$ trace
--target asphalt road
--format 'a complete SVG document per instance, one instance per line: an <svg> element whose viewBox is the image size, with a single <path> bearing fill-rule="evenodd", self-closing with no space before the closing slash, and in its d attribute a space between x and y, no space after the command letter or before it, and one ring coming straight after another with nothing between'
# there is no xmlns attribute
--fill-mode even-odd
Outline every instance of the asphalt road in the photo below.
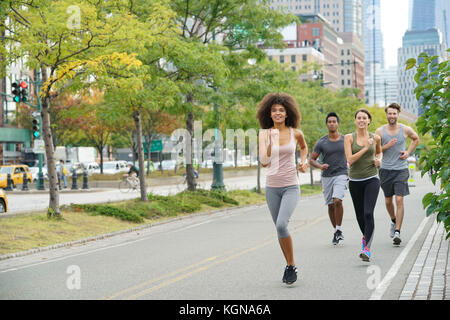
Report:
<svg viewBox="0 0 450 320"><path fill-rule="evenodd" d="M69 205L72 203L80 204L93 203L99 203L124 200L141 197L138 191L133 191L124 193L116 189L92 189L88 191L81 190L73 192L66 190L60 193L60 205ZM7 214L26 213L36 211L43 211L47 209L49 204L49 197L48 193L23 193L19 191L7 194L9 209ZM255 175L251 176L232 177L224 179L224 183L227 190L240 189L251 189L257 186L257 180ZM180 177L180 183L173 185L165 185L150 187L146 191L161 195L175 194L185 189L186 185L182 183L183 179ZM201 179L197 182L199 188L210 189L213 180L205 180ZM310 183L310 173L305 174L299 174L299 179L301 184ZM315 181L320 181L320 171L315 169L314 174ZM262 170L261 179L261 185L265 186L265 170Z"/></svg>
<svg viewBox="0 0 450 320"><path fill-rule="evenodd" d="M293 238L296 263L299 268L299 280L290 287L282 283L281 279L285 263L276 236L276 232L266 205L224 211L211 214L200 214L102 240L0 261L0 299L161 299L165 300L216 299L258 300L301 299L369 299L373 297L376 287L389 275L395 275L382 292L381 299L398 299L409 272L433 219L426 220L421 201L424 194L435 189L425 178L413 188L405 203L406 215L402 231L402 245L394 247L389 236L389 219L384 206L384 196L380 193L375 212L375 233L372 248L372 261L364 264L359 257L361 235L357 224L349 193L344 200L343 243L337 246L331 244L332 230L321 195L301 199L290 222L289 228Z"/></svg>

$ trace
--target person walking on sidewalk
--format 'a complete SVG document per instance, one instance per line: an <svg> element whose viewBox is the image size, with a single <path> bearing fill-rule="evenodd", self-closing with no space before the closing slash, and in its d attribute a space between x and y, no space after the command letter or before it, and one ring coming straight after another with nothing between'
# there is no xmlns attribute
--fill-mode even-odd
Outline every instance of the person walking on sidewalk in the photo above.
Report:
<svg viewBox="0 0 450 320"><path fill-rule="evenodd" d="M391 103L385 110L388 123L377 129L375 133L381 137L381 141L383 157L379 173L381 188L385 196L385 200L386 208L391 219L390 236L393 240L393 245L401 245L400 231L404 216L404 197L409 194L408 180L409 174L407 158L415 149L419 142L419 138L416 132L409 127L398 123L399 114L401 110L401 106L396 103ZM411 143L406 151L406 139L411 138ZM394 194L397 211L395 212L393 199Z"/></svg>
<svg viewBox="0 0 450 320"><path fill-rule="evenodd" d="M337 245L344 237L341 229L343 217L343 207L342 203L347 187L348 172L344 146L344 135L338 132L339 122L339 118L336 113L332 112L326 116L326 125L328 129L328 134L320 138L315 145L309 161L311 165L322 170L321 175L322 186L325 203L328 207L328 212L331 223L334 229L332 244ZM322 165L316 160L322 154Z"/></svg>
<svg viewBox="0 0 450 320"><path fill-rule="evenodd" d="M67 182L66 175L68 175L68 171L66 167L64 165L64 160L61 159L59 162L59 164L56 169L57 169L58 179L62 179L63 183L63 187L66 188L67 188Z"/></svg>
<svg viewBox="0 0 450 320"><path fill-rule="evenodd" d="M370 250L374 233L374 210L379 192L380 184L378 177L378 168L382 162L381 137L368 131L368 127L372 119L371 114L365 109L359 109L355 114L355 123L357 128L355 132L345 135L344 140L344 145L347 162L350 164L349 179L349 187L356 216L359 227L363 235L362 240L362 249L359 257L364 261L370 261L371 254Z"/></svg>
<svg viewBox="0 0 450 320"><path fill-rule="evenodd" d="M298 170L305 173L308 167L306 156L308 152L307 145L302 131L297 129L302 118L294 98L286 94L278 93L268 93L258 105L257 118L262 129L259 133L259 155L262 166L268 168L265 191L267 204L276 228L281 249L286 260L286 265L282 281L287 284L293 284L297 279L297 268L295 264L292 239L287 227L290 218L293 213L300 195L300 191L295 160L295 154L297 143L300 147L300 161L298 165Z"/></svg>

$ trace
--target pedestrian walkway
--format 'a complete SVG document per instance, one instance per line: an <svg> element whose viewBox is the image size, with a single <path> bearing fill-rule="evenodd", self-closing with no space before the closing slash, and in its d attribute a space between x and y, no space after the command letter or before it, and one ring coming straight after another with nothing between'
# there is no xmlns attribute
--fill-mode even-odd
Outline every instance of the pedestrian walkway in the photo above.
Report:
<svg viewBox="0 0 450 320"><path fill-rule="evenodd" d="M400 300L450 300L450 276L449 251L449 241L445 239L446 235L443 224L435 221L426 238L400 296Z"/></svg>

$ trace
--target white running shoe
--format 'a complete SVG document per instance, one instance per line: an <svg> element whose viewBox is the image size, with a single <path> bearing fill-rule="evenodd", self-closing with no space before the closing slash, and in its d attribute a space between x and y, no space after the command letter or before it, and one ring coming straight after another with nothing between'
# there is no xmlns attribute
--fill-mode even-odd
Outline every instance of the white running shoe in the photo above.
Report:
<svg viewBox="0 0 450 320"><path fill-rule="evenodd" d="M395 227L396 227L395 223L391 221L390 230L390 237L393 238L395 233Z"/></svg>
<svg viewBox="0 0 450 320"><path fill-rule="evenodd" d="M395 233L393 239L393 244L396 245L400 245L401 241L400 237L400 233L398 231L396 232Z"/></svg>

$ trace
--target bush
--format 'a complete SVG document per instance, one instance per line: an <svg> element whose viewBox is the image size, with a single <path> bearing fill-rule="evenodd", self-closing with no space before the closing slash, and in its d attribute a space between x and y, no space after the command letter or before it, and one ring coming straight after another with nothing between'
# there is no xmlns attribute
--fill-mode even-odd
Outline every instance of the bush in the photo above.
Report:
<svg viewBox="0 0 450 320"><path fill-rule="evenodd" d="M93 215L102 215L115 217L125 221L129 221L138 223L143 221L142 217L129 210L125 210L121 208L112 205L82 204L71 204L72 208L76 210L77 209L85 211L90 213Z"/></svg>

